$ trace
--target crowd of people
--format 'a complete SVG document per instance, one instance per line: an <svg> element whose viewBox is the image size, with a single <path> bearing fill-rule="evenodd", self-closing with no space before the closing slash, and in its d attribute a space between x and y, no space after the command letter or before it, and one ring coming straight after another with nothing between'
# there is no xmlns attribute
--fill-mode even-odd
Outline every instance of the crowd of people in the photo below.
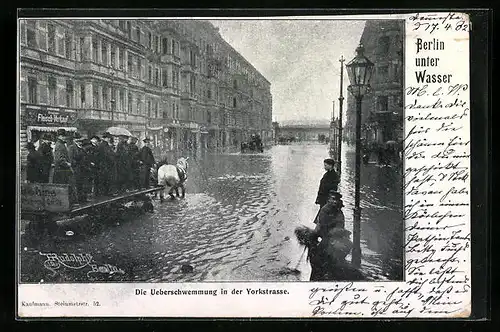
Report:
<svg viewBox="0 0 500 332"><path fill-rule="evenodd" d="M69 185L70 203L79 204L87 202L90 197L107 196L115 196L121 193L150 187L150 170L156 163L151 149L149 137L143 140L144 145L139 149L137 143L139 138L124 135L114 136L106 132L101 137L95 136L86 139L78 132L70 133L63 129L58 129L56 142L53 148L49 136L44 135L40 138L37 149L33 142L27 143L27 152L26 180L30 183L44 183L65 184ZM114 139L118 140L116 145Z"/></svg>
<svg viewBox="0 0 500 332"><path fill-rule="evenodd" d="M363 280L365 276L345 260L347 256L351 251L354 246L350 239L351 232L345 229L345 219L342 209L343 205L342 196L338 191L338 186L340 181L340 177L334 168L335 164L334 160L329 158L324 160L325 173L321 179L317 197L315 202L320 208L314 222L316 226L314 230L307 227L301 227L297 228L295 233L300 243L308 248L308 260L311 266L311 272L310 281L349 280Z"/></svg>

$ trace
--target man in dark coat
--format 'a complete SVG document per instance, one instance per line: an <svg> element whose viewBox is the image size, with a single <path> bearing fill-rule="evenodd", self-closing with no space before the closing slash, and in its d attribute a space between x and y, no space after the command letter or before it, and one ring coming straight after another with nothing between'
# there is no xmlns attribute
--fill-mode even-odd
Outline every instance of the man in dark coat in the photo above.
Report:
<svg viewBox="0 0 500 332"><path fill-rule="evenodd" d="M51 146L49 136L43 134L39 141L39 146L37 151L40 153L40 162L41 172L39 181L42 183L48 183L50 178L50 174L54 160L53 151Z"/></svg>
<svg viewBox="0 0 500 332"><path fill-rule="evenodd" d="M85 157L85 153L82 147L82 138L79 133L75 133L73 139L73 143L68 148L68 156L74 172L74 180L76 189L77 199L80 204L87 201L85 189L86 175L87 177L86 171L87 167Z"/></svg>
<svg viewBox="0 0 500 332"><path fill-rule="evenodd" d="M69 159L68 151L66 145L66 139L67 135L64 129L59 129L57 132L57 140L55 144L54 153L54 162L55 166L53 179L53 183L64 184L69 184L71 178L73 174L72 166Z"/></svg>
<svg viewBox="0 0 500 332"><path fill-rule="evenodd" d="M340 181L338 174L334 171L334 159L324 159L324 167L326 171L321 180L315 204L319 204L320 208L324 206L328 199L328 193L331 191L338 191L338 185Z"/></svg>
<svg viewBox="0 0 500 332"><path fill-rule="evenodd" d="M112 144L113 137L108 133L104 133L103 139L99 145L96 158L97 164L97 172L98 180L96 193L98 196L103 195L109 195L112 183L113 176L113 172L115 161L115 152L113 151Z"/></svg>
<svg viewBox="0 0 500 332"><path fill-rule="evenodd" d="M60 184L69 184L69 195L70 203L73 203L77 201L76 190L74 183L74 172L70 160L67 149L66 144L67 135L65 129L59 129L57 132L57 140L55 144L54 153L54 163L55 167L54 170L53 183Z"/></svg>
<svg viewBox="0 0 500 332"><path fill-rule="evenodd" d="M137 145L137 137L131 136L128 141L128 145L127 145L130 164L129 182L128 188L132 190L139 189L140 187L140 166L139 153L139 149Z"/></svg>
<svg viewBox="0 0 500 332"><path fill-rule="evenodd" d="M341 199L342 195L336 191L329 191L328 198L326 203L320 210L317 217L313 222L317 225L315 230L319 236L323 236L327 233L329 229L336 227L340 228L344 228L345 222L345 217L342 211L343 203Z"/></svg>
<svg viewBox="0 0 500 332"><path fill-rule="evenodd" d="M150 139L148 138L143 139L144 145L141 149L139 153L139 159L141 164L142 180L141 184L141 188L149 188L150 184L149 185L150 179L150 171L151 167L155 164L155 160L150 146Z"/></svg>
<svg viewBox="0 0 500 332"><path fill-rule="evenodd" d="M86 147L88 162L89 160L90 174L90 179L89 177L90 185L90 191L93 192L94 196L96 195L98 184L98 150L101 140L98 136L93 136L90 140L90 144Z"/></svg>
<svg viewBox="0 0 500 332"><path fill-rule="evenodd" d="M27 165L26 172L27 178L26 178L29 183L36 183L40 182L41 176L42 174L41 155L36 149L34 144L32 142L28 142L27 145L28 154L27 157Z"/></svg>
<svg viewBox="0 0 500 332"><path fill-rule="evenodd" d="M129 154L129 150L127 142L128 137L123 135L119 137L119 141L116 148L116 166L117 170L116 183L117 190L121 193L128 189L128 183L130 175L131 169L131 159Z"/></svg>

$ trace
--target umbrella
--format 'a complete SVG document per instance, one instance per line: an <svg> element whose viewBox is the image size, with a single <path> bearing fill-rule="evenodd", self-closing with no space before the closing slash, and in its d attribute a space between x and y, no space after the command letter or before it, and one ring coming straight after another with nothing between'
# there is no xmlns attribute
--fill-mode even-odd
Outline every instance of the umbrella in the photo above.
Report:
<svg viewBox="0 0 500 332"><path fill-rule="evenodd" d="M108 133L114 136L127 136L129 137L133 135L127 129L120 127L110 127L105 131Z"/></svg>

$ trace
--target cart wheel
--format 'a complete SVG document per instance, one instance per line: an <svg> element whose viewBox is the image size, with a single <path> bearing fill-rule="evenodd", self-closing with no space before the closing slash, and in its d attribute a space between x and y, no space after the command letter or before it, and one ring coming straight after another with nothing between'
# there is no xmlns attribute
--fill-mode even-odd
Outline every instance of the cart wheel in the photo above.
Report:
<svg viewBox="0 0 500 332"><path fill-rule="evenodd" d="M154 207L150 199L146 199L143 204L142 207L143 211L146 212L150 212L150 213L154 212Z"/></svg>

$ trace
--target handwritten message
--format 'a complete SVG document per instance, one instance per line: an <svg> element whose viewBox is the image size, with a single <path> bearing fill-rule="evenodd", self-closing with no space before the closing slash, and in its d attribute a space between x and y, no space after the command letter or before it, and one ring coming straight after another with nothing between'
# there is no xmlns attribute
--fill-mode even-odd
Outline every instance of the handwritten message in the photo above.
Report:
<svg viewBox="0 0 500 332"><path fill-rule="evenodd" d="M404 179L405 202L405 272L406 284L371 285L347 284L340 283L330 287L310 288L309 301L314 316L413 317L437 317L468 316L470 309L470 181L469 177L470 157L469 120L469 57L468 39L469 25L466 15L451 13L412 14L406 21L405 127L404 149L405 165Z"/></svg>

